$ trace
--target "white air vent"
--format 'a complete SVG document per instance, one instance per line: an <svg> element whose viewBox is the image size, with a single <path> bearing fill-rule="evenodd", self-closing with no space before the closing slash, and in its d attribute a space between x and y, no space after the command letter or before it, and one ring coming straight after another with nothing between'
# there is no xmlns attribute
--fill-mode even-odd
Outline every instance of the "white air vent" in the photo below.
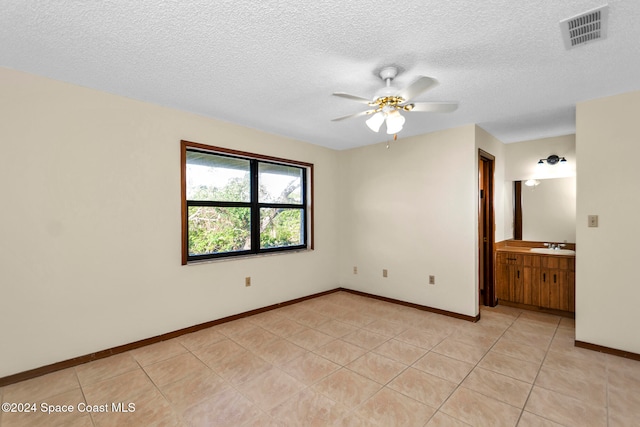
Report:
<svg viewBox="0 0 640 427"><path fill-rule="evenodd" d="M570 49L587 43L593 41L606 38L607 33L608 11L608 4L600 7L570 18L564 20L560 22L561 29L566 49Z"/></svg>

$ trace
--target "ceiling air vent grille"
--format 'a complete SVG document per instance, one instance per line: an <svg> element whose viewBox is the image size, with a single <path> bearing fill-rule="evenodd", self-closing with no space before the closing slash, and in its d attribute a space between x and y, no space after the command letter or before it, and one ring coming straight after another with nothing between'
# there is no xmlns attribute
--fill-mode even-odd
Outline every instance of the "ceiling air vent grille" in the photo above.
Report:
<svg viewBox="0 0 640 427"><path fill-rule="evenodd" d="M606 38L607 33L608 11L608 5L603 6L564 20L560 22L565 47L569 49L597 40Z"/></svg>

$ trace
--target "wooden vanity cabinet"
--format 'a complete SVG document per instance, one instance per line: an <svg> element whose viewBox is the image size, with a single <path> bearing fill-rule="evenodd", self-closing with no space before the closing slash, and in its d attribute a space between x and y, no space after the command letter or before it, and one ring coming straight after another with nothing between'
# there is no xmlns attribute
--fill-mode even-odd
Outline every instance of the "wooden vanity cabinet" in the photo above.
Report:
<svg viewBox="0 0 640 427"><path fill-rule="evenodd" d="M569 257L548 255L528 254L501 251L496 253L496 295L499 301L538 308L557 310L568 312L575 312L575 257Z"/></svg>

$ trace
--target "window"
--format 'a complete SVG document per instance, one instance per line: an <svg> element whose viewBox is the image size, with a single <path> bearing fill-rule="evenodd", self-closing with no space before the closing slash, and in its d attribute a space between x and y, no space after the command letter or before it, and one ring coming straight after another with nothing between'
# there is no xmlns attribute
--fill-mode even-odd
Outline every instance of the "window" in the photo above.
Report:
<svg viewBox="0 0 640 427"><path fill-rule="evenodd" d="M186 141L181 141L182 157L182 264L192 261L214 258L313 248L310 237L312 233L311 177L314 168L311 164L213 147Z"/></svg>

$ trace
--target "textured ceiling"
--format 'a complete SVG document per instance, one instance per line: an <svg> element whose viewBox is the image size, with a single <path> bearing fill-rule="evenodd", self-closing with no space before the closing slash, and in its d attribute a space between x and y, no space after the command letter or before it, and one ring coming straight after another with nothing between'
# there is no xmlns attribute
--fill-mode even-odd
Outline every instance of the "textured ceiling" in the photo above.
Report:
<svg viewBox="0 0 640 427"><path fill-rule="evenodd" d="M330 119L360 111L364 105L330 95L337 90L369 98L383 84L373 71L392 63L404 70L394 82L401 88L420 74L438 78L440 85L418 97L415 101L460 101L459 110L450 114L409 113L400 138L477 122L504 143L571 133L575 131L575 106L576 102L640 89L640 0L609 0L609 38L566 51L558 22L604 4L605 0L474 1L470 0L406 1L371 0L351 1L242 0L192 1L128 0L95 1L65 0L3 0L0 5L0 65L116 94L189 111L327 147L341 149L386 141L386 133L375 134L365 126L363 117L337 122Z"/></svg>

